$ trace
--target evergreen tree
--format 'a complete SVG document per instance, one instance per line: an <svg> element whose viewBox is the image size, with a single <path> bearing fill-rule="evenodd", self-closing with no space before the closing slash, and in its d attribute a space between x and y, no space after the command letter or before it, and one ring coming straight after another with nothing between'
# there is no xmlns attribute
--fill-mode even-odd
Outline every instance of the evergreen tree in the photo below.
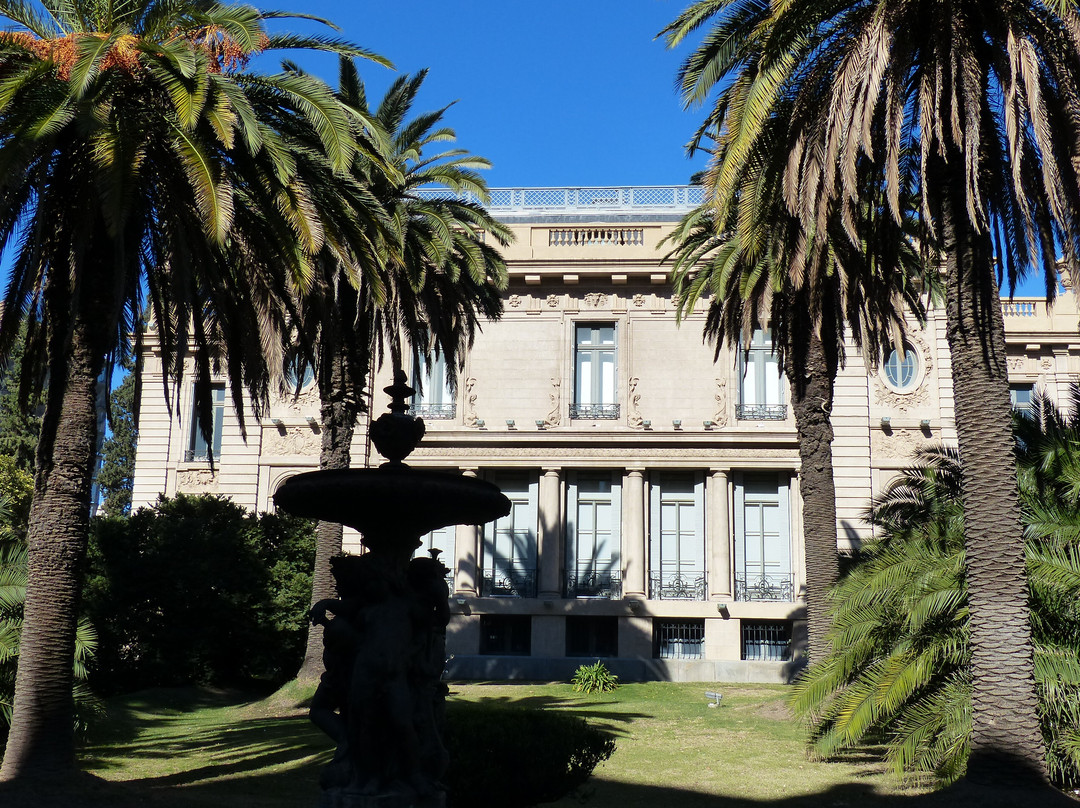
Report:
<svg viewBox="0 0 1080 808"><path fill-rule="evenodd" d="M22 367L26 344L26 327L24 324L6 360L0 367L0 454L12 457L20 469L33 470L35 449L40 431L41 418L38 411L42 401L41 391L21 391Z"/></svg>
<svg viewBox="0 0 1080 808"><path fill-rule="evenodd" d="M124 516L130 512L137 440L137 430L135 414L136 375L129 372L122 383L112 392L110 399L109 422L111 433L103 444L102 461L97 477L104 514L108 516Z"/></svg>

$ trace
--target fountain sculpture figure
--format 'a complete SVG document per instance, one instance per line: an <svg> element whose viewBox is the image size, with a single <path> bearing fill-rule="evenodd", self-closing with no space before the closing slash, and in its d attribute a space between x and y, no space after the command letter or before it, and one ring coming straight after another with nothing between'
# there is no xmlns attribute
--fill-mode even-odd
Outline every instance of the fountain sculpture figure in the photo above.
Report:
<svg viewBox="0 0 1080 808"><path fill-rule="evenodd" d="M450 616L445 568L434 549L429 557L412 557L426 532L454 524L481 524L509 513L510 501L491 483L447 473L412 469L403 462L425 433L423 421L409 415L406 400L414 394L401 370L395 371L395 383L384 390L391 396L390 410L371 425L371 440L388 461L376 469L350 469L309 472L290 478L273 497L278 508L292 514L338 522L359 530L367 553L337 556L330 562L339 597L318 602L311 610L311 622L324 625L324 673L312 701L310 719L337 743L333 760L321 774L322 796L319 808L442 808L446 798L441 783L448 761L440 731L447 689L441 678L445 662L445 632Z"/></svg>

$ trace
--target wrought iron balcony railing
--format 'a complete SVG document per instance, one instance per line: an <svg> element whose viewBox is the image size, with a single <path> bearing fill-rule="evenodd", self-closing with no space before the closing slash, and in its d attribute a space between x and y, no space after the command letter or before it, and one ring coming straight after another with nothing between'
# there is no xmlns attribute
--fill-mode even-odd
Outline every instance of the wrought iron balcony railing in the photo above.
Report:
<svg viewBox="0 0 1080 808"><path fill-rule="evenodd" d="M736 417L740 420L760 420L779 421L786 420L787 416L787 405L777 405L763 404L759 405L741 404L736 405Z"/></svg>
<svg viewBox="0 0 1080 808"><path fill-rule="evenodd" d="M735 601L744 601L794 602L794 581L791 573L779 573L753 574L749 576L743 573L735 573Z"/></svg>
<svg viewBox="0 0 1080 808"><path fill-rule="evenodd" d="M531 598L536 597L536 590L537 580L535 567L514 566L500 566L493 570L489 569L484 571L481 592L482 596Z"/></svg>
<svg viewBox="0 0 1080 808"><path fill-rule="evenodd" d="M450 420L454 418L456 414L456 404L452 403L448 404L415 404L411 406L409 411L411 415L429 420Z"/></svg>
<svg viewBox="0 0 1080 808"><path fill-rule="evenodd" d="M693 571L669 572L652 573L650 577L650 598L666 600L705 600L707 596L707 584L705 571Z"/></svg>
<svg viewBox="0 0 1080 808"><path fill-rule="evenodd" d="M614 420L618 419L620 415L620 404L575 404L570 404L570 415L571 419L581 419Z"/></svg>
<svg viewBox="0 0 1080 808"><path fill-rule="evenodd" d="M621 570L601 571L590 565L567 571L566 576L566 598L597 598L616 599L622 596Z"/></svg>

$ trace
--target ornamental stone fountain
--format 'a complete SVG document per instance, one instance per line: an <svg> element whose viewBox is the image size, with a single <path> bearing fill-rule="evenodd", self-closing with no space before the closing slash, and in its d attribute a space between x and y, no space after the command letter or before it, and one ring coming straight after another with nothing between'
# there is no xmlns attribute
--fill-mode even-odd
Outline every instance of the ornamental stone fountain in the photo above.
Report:
<svg viewBox="0 0 1080 808"><path fill-rule="evenodd" d="M395 383L384 390L391 396L390 409L371 425L371 440L388 462L375 469L347 469L309 472L290 478L274 496L276 506L287 513L341 523L360 531L367 553L339 556L330 560L339 598L320 601L310 610L312 622L324 625L324 673L311 703L310 719L337 743L334 758L321 774L322 795L318 808L441 808L446 804L442 780L449 760L440 734L447 689L441 678L445 663L445 631L450 615L445 568L433 550L430 557L412 557L424 534L446 525L481 524L510 513L510 502L493 484L442 472L411 469L404 462L426 431L422 420L409 415L406 400L414 394L401 370L395 370Z"/></svg>

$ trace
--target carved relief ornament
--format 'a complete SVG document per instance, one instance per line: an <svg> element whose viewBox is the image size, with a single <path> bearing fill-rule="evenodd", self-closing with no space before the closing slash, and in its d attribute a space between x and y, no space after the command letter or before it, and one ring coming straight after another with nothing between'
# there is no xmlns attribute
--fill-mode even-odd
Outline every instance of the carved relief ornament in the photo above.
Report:
<svg viewBox="0 0 1080 808"><path fill-rule="evenodd" d="M639 406L641 395L637 390L640 380L636 377L631 377L628 382L628 402L627 425L632 428L642 428L644 422L639 410Z"/></svg>
<svg viewBox="0 0 1080 808"><path fill-rule="evenodd" d="M189 469L179 471L177 477L177 491L184 492L200 491L198 492L217 491L219 487L217 474L206 467L205 469Z"/></svg>
<svg viewBox="0 0 1080 808"><path fill-rule="evenodd" d="M321 439L311 429L305 428L298 429L287 429L283 435L278 429L264 431L262 450L263 455L302 455L306 456L319 453L321 446Z"/></svg>

